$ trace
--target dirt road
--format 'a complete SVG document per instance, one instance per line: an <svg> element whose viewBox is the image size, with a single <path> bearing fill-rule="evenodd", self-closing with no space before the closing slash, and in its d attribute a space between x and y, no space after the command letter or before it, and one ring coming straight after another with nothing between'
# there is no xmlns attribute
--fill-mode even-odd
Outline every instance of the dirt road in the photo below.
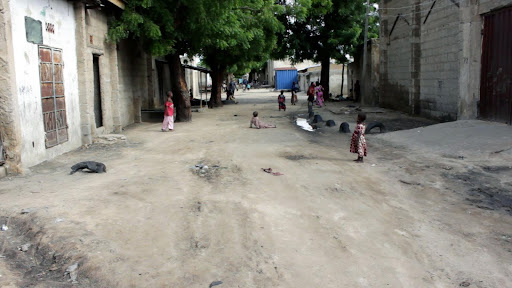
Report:
<svg viewBox="0 0 512 288"><path fill-rule="evenodd" d="M307 111L304 95L300 95L297 107L289 104L286 112L277 111L277 94L256 90L238 95L239 104L194 114L192 123L177 123L175 132L160 133L160 123L141 123L125 129L127 141L111 145L96 145L72 152L32 168L29 174L0 181L1 224L7 223L10 229L0 233L0 287L163 287L208 287L214 281L222 281L221 287L512 287L512 218L506 209L483 209L474 205L462 191L464 185L447 176L462 174L469 170L462 159L449 159L414 152L373 135L368 135L369 155L364 164L353 163L354 155L348 152L350 134L339 134L337 127L307 132L295 126L292 117ZM104 161L108 169L107 174L69 173L71 165L84 160ZM339 113L344 103L328 103L326 108L316 110L324 119L346 120L353 126L355 114ZM248 129L253 110L258 110L262 121L277 124L277 129ZM368 119L380 117L404 119L395 123L429 123L397 114L371 114ZM79 263L77 284L71 284L64 270L74 263ZM285 175L279 176L264 173L260 168L270 168ZM25 252L18 251L17 247L27 242L33 245ZM208 169L196 169L196 164L207 165ZM29 213L19 214L29 207Z"/></svg>

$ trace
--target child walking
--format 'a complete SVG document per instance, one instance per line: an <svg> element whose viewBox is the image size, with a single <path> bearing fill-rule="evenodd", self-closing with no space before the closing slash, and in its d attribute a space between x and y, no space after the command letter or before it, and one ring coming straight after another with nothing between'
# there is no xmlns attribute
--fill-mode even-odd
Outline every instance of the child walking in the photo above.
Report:
<svg viewBox="0 0 512 288"><path fill-rule="evenodd" d="M172 99L173 94L170 90L167 94L167 100L165 103L165 109L164 118L161 131L163 132L172 131L173 131L174 121L174 107Z"/></svg>
<svg viewBox="0 0 512 288"><path fill-rule="evenodd" d="M367 146L365 138L365 130L366 128L364 122L367 116L363 113L359 113L358 115L356 127L353 133L351 140L350 152L358 154L358 158L354 161L359 163L363 163L363 156L366 157L367 155Z"/></svg>
<svg viewBox="0 0 512 288"><path fill-rule="evenodd" d="M285 112L286 110L285 99L284 92L285 91L281 90L281 94L278 97L279 110L280 112L282 108Z"/></svg>

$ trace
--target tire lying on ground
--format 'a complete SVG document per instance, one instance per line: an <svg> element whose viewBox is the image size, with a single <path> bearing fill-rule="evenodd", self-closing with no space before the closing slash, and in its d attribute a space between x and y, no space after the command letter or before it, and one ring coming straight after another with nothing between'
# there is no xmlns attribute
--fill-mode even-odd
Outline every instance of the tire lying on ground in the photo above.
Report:
<svg viewBox="0 0 512 288"><path fill-rule="evenodd" d="M334 121L335 120L327 120L326 125L326 126L331 127L335 126L336 125Z"/></svg>
<svg viewBox="0 0 512 288"><path fill-rule="evenodd" d="M321 116L317 114L317 115L314 116L313 123L316 123L323 122L323 120Z"/></svg>
<svg viewBox="0 0 512 288"><path fill-rule="evenodd" d="M339 128L339 132L342 133L350 133L350 131L349 124L347 122L343 122L343 124L342 122Z"/></svg>
<svg viewBox="0 0 512 288"><path fill-rule="evenodd" d="M386 132L386 129L383 123L379 122L371 122L366 128L365 133L368 134L369 134L371 130L377 127L380 129L379 132L382 133Z"/></svg>

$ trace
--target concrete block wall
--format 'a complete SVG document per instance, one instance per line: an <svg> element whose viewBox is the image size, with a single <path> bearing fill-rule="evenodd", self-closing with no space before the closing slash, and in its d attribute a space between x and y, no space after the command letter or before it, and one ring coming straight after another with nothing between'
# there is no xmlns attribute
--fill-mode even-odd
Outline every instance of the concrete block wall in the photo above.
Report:
<svg viewBox="0 0 512 288"><path fill-rule="evenodd" d="M380 77L380 106L410 112L410 99L409 99L411 79L411 44L410 39L412 18L409 14L413 13L411 7L411 0L386 0L381 2L381 8L383 8L381 15L381 41L380 46L381 54ZM393 10L387 10L387 8L399 8L404 6L405 8ZM396 19L398 14L407 15L402 18ZM392 28L396 20L396 25L392 31Z"/></svg>
<svg viewBox="0 0 512 288"><path fill-rule="evenodd" d="M365 105L374 106L380 104L380 92L379 94L380 86L380 44L378 39L371 39L367 46L367 65L365 81L363 81L363 64L364 46L360 44L359 52L352 63L349 64L348 82L349 84L348 91L351 90L358 79L363 87L364 84L365 88L361 87L361 104Z"/></svg>
<svg viewBox="0 0 512 288"><path fill-rule="evenodd" d="M417 0L382 0L380 4L381 12L381 104L385 106L441 120L474 119L478 117L478 103L480 96L481 47L483 22L483 15L493 10L512 5L512 0L466 0L462 1L438 0L425 21L432 2L427 3ZM400 12L409 24L399 19L390 38L389 34L394 21ZM409 29L409 33L402 29ZM414 15L420 15L415 19Z"/></svg>
<svg viewBox="0 0 512 288"><path fill-rule="evenodd" d="M459 25L459 8L450 1L438 1L430 13L425 22L430 6L422 7L420 39L421 46L420 73L420 114L428 117L446 120L453 120L457 119L458 108L460 61L459 62L462 45L462 40Z"/></svg>

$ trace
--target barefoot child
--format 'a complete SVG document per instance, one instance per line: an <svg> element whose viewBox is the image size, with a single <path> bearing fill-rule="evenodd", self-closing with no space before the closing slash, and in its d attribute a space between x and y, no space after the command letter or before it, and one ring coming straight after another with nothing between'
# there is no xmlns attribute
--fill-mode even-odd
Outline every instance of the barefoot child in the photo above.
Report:
<svg viewBox="0 0 512 288"><path fill-rule="evenodd" d="M162 132L173 131L174 121L174 107L172 99L173 94L170 90L168 93L167 101L165 103L165 110L163 123L162 128Z"/></svg>
<svg viewBox="0 0 512 288"><path fill-rule="evenodd" d="M267 124L260 121L258 117L258 112L256 111L253 112L253 117L251 120L250 124L250 128L254 127L252 126L254 125L256 129L267 128L276 128L276 126L271 124Z"/></svg>
<svg viewBox="0 0 512 288"><path fill-rule="evenodd" d="M279 112L280 111L281 111L282 108L285 112L286 110L285 99L284 92L285 91L281 90L281 94L278 97Z"/></svg>
<svg viewBox="0 0 512 288"><path fill-rule="evenodd" d="M354 130L351 140L350 152L358 154L358 158L354 161L361 163L363 162L363 156L366 157L367 155L367 146L365 138L365 130L366 128L364 122L367 116L363 113L359 113L358 115L356 127Z"/></svg>
<svg viewBox="0 0 512 288"><path fill-rule="evenodd" d="M295 91L296 90L292 90L291 92L292 94L291 99L291 103L292 105L296 105L297 101L297 95Z"/></svg>

